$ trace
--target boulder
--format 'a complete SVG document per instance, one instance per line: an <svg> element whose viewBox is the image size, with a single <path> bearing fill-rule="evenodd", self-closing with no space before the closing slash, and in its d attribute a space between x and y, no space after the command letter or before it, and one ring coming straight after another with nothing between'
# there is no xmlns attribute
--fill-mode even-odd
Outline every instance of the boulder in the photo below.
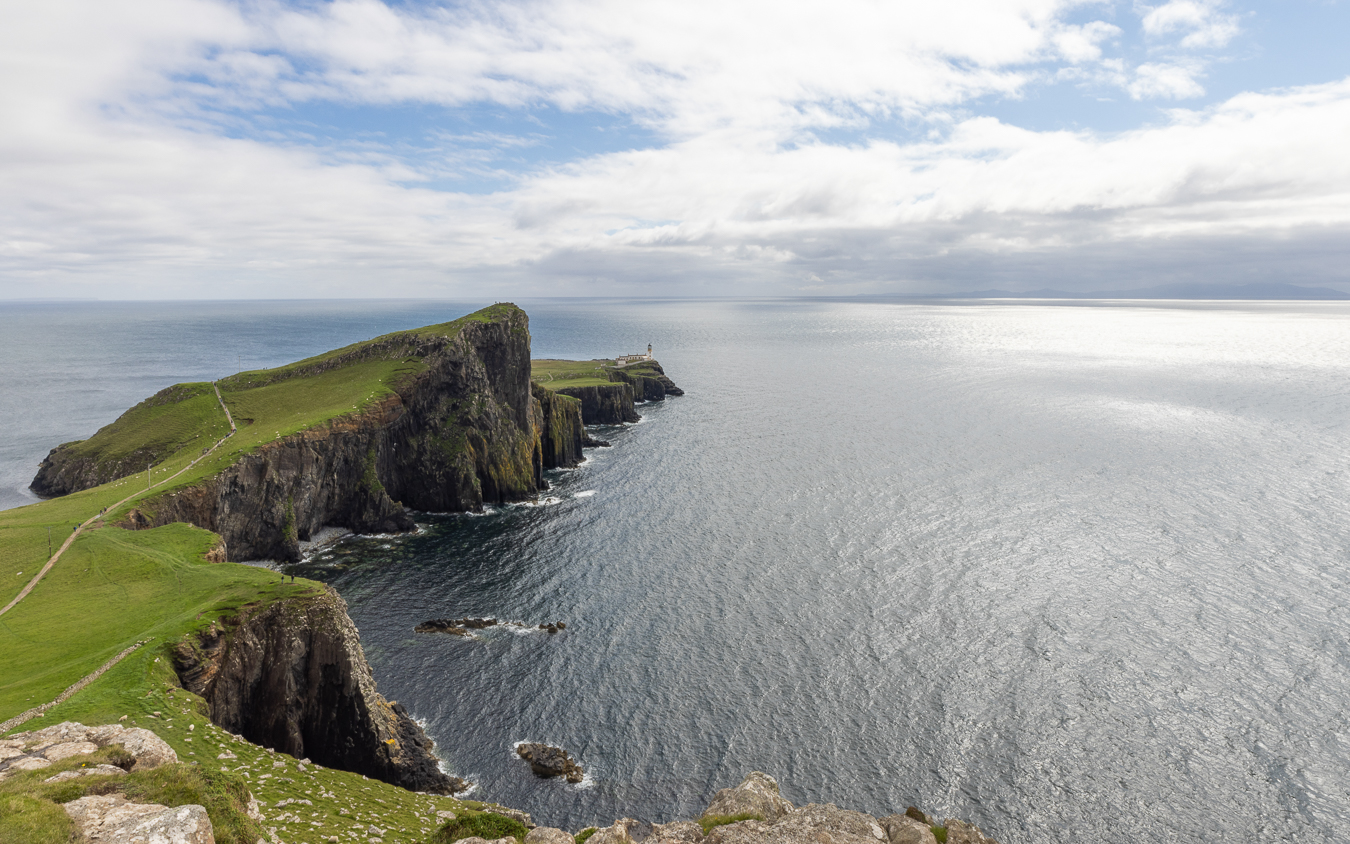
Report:
<svg viewBox="0 0 1350 844"><path fill-rule="evenodd" d="M903 815L898 814L885 817L879 820L880 825L885 829L888 835L889 844L936 844L936 838L929 824L916 819L907 813Z"/></svg>
<svg viewBox="0 0 1350 844"><path fill-rule="evenodd" d="M457 840L456 844L517 844L516 839L512 837L505 837L492 841L476 836Z"/></svg>
<svg viewBox="0 0 1350 844"><path fill-rule="evenodd" d="M122 734L111 740L107 744L121 744L125 750L137 759L132 769L133 772L152 769L165 764L177 763L179 760L175 751L170 746L151 731L141 728L123 729Z"/></svg>
<svg viewBox="0 0 1350 844"><path fill-rule="evenodd" d="M527 834L524 840L524 844L574 844L574 837L561 829L549 827L536 827Z"/></svg>
<svg viewBox="0 0 1350 844"><path fill-rule="evenodd" d="M516 747L517 754L528 762L533 772L540 777L549 777L564 776L570 783L580 783L584 776L584 770L563 749L540 743L522 743Z"/></svg>
<svg viewBox="0 0 1350 844"><path fill-rule="evenodd" d="M635 844L633 838L629 832L630 827L638 825L638 821L628 818L622 818L609 827L599 829L587 839L587 844L594 842L598 844Z"/></svg>
<svg viewBox="0 0 1350 844"><path fill-rule="evenodd" d="M702 814L703 818L715 816L734 816L744 814L757 814L767 822L773 822L794 809L793 805L779 794L779 786L774 778L762 772L754 771L747 775L739 785L719 791Z"/></svg>
<svg viewBox="0 0 1350 844"><path fill-rule="evenodd" d="M985 835L976 827L960 820L948 818L945 822L947 833L947 844L998 844L995 840Z"/></svg>
<svg viewBox="0 0 1350 844"><path fill-rule="evenodd" d="M74 822L83 838L95 844L100 842L134 844L215 844L212 827L205 808L199 805L186 805L172 808L157 804L140 804L129 802L121 794L88 796L67 803L62 806Z"/></svg>
<svg viewBox="0 0 1350 844"><path fill-rule="evenodd" d="M7 772L14 771L21 771L36 770L48 767L53 763L45 758L34 756L26 756L10 762L6 770Z"/></svg>
<svg viewBox="0 0 1350 844"><path fill-rule="evenodd" d="M74 756L92 753L98 749L98 745L89 741L73 741L54 745L44 750L43 756L49 760L54 762Z"/></svg>

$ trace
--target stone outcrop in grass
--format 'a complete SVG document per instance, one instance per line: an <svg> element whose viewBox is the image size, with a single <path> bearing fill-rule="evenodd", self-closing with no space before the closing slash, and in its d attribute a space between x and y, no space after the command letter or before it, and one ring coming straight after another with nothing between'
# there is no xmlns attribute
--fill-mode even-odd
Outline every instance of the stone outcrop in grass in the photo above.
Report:
<svg viewBox="0 0 1350 844"><path fill-rule="evenodd" d="M0 781L15 772L45 768L61 760L90 753L111 745L121 745L124 751L125 771L144 771L179 762L174 749L148 729L112 725L89 727L73 722L64 722L41 730L16 734L0 740Z"/></svg>
<svg viewBox="0 0 1350 844"><path fill-rule="evenodd" d="M97 844L101 842L144 842L148 844L215 844L213 829L205 808L200 805L191 804L171 808L163 805L132 803L120 794L87 796L65 803L62 807L75 823L78 831L84 840Z"/></svg>
<svg viewBox="0 0 1350 844"><path fill-rule="evenodd" d="M322 594L282 600L260 608L245 609L222 625L213 625L195 639L179 643L174 650L174 667L184 687L207 701L212 722L257 744L330 767L359 773L416 791L446 794L464 790L468 783L440 772L430 740L401 705L380 696L344 601L328 586Z"/></svg>

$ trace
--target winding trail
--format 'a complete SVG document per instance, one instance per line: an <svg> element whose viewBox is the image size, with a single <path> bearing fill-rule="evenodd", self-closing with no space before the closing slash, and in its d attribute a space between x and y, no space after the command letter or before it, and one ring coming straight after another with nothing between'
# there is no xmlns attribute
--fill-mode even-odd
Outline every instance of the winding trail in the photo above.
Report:
<svg viewBox="0 0 1350 844"><path fill-rule="evenodd" d="M133 493L82 522L62 544L41 569L19 593L16 597L0 610L1 617L29 594L85 529L97 521L107 512L112 511L121 506L161 485L173 480L191 469L208 456L237 432L237 428L218 388L217 382L212 382L213 389L230 425L230 432L220 439L182 469L172 475Z"/></svg>

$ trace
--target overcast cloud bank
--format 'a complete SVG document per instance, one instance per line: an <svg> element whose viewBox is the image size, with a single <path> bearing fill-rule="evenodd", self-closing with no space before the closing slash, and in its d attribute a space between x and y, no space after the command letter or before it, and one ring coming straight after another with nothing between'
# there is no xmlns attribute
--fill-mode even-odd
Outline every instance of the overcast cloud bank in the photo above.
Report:
<svg viewBox="0 0 1350 844"><path fill-rule="evenodd" d="M195 297L457 295L496 289L506 295L924 293L989 287L1103 289L1176 282L1343 284L1350 208L1350 78L1193 103L1242 31L1244 10L1218 0L1147 3L961 0L946 3L472 2L449 5L112 0L89 2L8 3L0 41L0 296ZM1122 131L1020 128L991 114L993 106L1066 85L1099 98L1168 105L1146 124ZM575 116L584 129L568 155L530 161L526 152L549 132L518 128L544 113ZM645 140L616 149L584 140L617 122ZM495 112L517 116L515 131L483 131ZM339 129L304 123L323 107Z"/></svg>

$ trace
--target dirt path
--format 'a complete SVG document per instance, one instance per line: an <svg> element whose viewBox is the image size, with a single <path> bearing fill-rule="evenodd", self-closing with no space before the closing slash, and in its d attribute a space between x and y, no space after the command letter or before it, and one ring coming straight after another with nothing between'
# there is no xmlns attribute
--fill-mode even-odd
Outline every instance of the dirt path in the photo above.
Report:
<svg viewBox="0 0 1350 844"><path fill-rule="evenodd" d="M169 477L133 493L102 511L93 515L78 526L41 569L20 592L16 597L0 610L0 615L5 614L29 594L85 529L100 519L105 512L112 511L163 484L168 483L191 469L213 452L237 431L231 415L223 400L217 385L213 381L213 389L230 425L230 432L223 437L183 468Z"/></svg>

